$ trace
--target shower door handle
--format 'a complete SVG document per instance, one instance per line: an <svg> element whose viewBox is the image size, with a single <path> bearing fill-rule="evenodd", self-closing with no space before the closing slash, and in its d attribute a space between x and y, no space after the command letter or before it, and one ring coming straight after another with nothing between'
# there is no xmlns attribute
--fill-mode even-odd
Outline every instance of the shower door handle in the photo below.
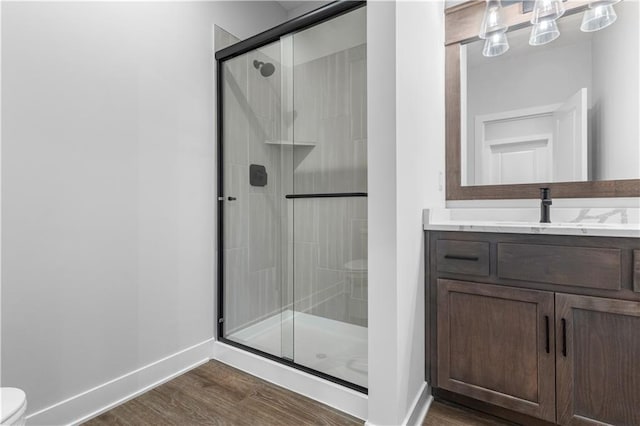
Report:
<svg viewBox="0 0 640 426"><path fill-rule="evenodd" d="M226 199L229 201L234 201L238 199L235 197L230 196Z"/></svg>
<svg viewBox="0 0 640 426"><path fill-rule="evenodd" d="M350 193L323 193L301 194L289 194L285 195L285 199L293 199L314 198L332 198L355 197L367 197L368 194L365 192L352 192Z"/></svg>

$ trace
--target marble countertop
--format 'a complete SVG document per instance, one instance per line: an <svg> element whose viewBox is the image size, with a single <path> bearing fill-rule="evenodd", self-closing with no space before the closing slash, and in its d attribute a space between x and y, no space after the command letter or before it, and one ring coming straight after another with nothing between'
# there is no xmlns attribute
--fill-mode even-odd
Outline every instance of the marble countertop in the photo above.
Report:
<svg viewBox="0 0 640 426"><path fill-rule="evenodd" d="M424 230L450 231L476 232L509 233L563 235L640 238L640 223L598 223L576 222L540 223L524 221L511 221L507 220L485 221L450 219L446 213L425 210L423 216Z"/></svg>

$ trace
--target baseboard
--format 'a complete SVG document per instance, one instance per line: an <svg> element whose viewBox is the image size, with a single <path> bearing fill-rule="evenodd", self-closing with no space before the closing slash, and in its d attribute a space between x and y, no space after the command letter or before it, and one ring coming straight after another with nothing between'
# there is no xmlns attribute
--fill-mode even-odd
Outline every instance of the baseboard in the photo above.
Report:
<svg viewBox="0 0 640 426"><path fill-rule="evenodd" d="M213 339L209 339L140 368L38 411L28 415L26 419L28 425L74 425L82 423L153 388L186 372L210 360Z"/></svg>
<svg viewBox="0 0 640 426"><path fill-rule="evenodd" d="M402 424L408 426L418 426L422 425L424 419L430 407L434 397L431 394L430 388L427 383L423 383L422 387L413 402L412 407Z"/></svg>
<svg viewBox="0 0 640 426"><path fill-rule="evenodd" d="M361 419L367 419L368 403L367 395L339 385L315 376L243 350L220 342L214 342L214 359L267 381L320 402Z"/></svg>
<svg viewBox="0 0 640 426"><path fill-rule="evenodd" d="M401 424L401 426L421 426L433 401L430 388L427 383L423 383L419 391L413 401L410 409ZM366 420L365 426L382 426Z"/></svg>

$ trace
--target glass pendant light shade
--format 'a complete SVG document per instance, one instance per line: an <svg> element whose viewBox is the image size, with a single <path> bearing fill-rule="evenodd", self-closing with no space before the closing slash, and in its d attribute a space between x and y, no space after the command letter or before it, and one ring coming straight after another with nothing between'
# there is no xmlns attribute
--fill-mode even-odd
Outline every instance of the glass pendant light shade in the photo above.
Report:
<svg viewBox="0 0 640 426"><path fill-rule="evenodd" d="M563 3L563 0L536 0L534 6L532 14L531 23L536 24L540 23L544 21L555 20L562 16L564 14L565 10Z"/></svg>
<svg viewBox="0 0 640 426"><path fill-rule="evenodd" d="M555 20L546 20L534 25L531 32L529 43L532 46L538 46L543 45L549 43L559 37L560 33L557 24Z"/></svg>
<svg viewBox="0 0 640 426"><path fill-rule="evenodd" d="M502 19L501 12L501 0L487 0L486 7L479 35L480 39L489 39L494 33L506 32L507 28Z"/></svg>
<svg viewBox="0 0 640 426"><path fill-rule="evenodd" d="M508 51L509 47L508 41L505 31L500 33L495 33L485 40L483 51L483 55L486 57L493 57L501 55Z"/></svg>
<svg viewBox="0 0 640 426"><path fill-rule="evenodd" d="M618 2L595 2L590 4L589 8L585 11L580 29L584 32L591 32L600 30L609 26L615 22L617 18L617 16L613 7L613 4Z"/></svg>

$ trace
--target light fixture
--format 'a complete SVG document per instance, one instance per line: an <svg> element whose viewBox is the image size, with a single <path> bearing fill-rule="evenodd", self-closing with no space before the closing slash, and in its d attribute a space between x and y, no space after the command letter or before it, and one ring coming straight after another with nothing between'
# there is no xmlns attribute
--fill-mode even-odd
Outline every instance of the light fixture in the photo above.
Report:
<svg viewBox="0 0 640 426"><path fill-rule="evenodd" d="M483 18L479 35L480 39L487 39L496 33L506 33L507 27L503 22L501 14L501 0L487 0L485 12Z"/></svg>
<svg viewBox="0 0 640 426"><path fill-rule="evenodd" d="M485 40L483 51L484 57L491 57L498 56L506 52L509 48L506 32L508 28L502 21L501 10L502 7L501 0L486 0L486 7L481 26L479 37Z"/></svg>
<svg viewBox="0 0 640 426"><path fill-rule="evenodd" d="M609 26L615 22L617 18L613 5L619 2L621 0L598 0L589 4L589 8L585 11L580 29L584 32L591 32L600 30Z"/></svg>
<svg viewBox="0 0 640 426"><path fill-rule="evenodd" d="M505 53L509 49L509 45L507 37L505 32L496 32L486 39L482 53L486 57L493 57L501 55Z"/></svg>
<svg viewBox="0 0 640 426"><path fill-rule="evenodd" d="M533 25L529 41L530 46L538 46L546 44L558 38L560 34L556 21L559 18L564 14L565 10L562 0L536 0L533 8L531 20L530 21Z"/></svg>
<svg viewBox="0 0 640 426"><path fill-rule="evenodd" d="M532 14L531 23L536 24L543 22L543 21L556 20L564 14L565 10L563 3L563 0L536 0L534 6Z"/></svg>
<svg viewBox="0 0 640 426"><path fill-rule="evenodd" d="M530 46L538 46L543 45L549 43L559 37L560 33L557 24L555 20L546 20L533 25L529 41Z"/></svg>

